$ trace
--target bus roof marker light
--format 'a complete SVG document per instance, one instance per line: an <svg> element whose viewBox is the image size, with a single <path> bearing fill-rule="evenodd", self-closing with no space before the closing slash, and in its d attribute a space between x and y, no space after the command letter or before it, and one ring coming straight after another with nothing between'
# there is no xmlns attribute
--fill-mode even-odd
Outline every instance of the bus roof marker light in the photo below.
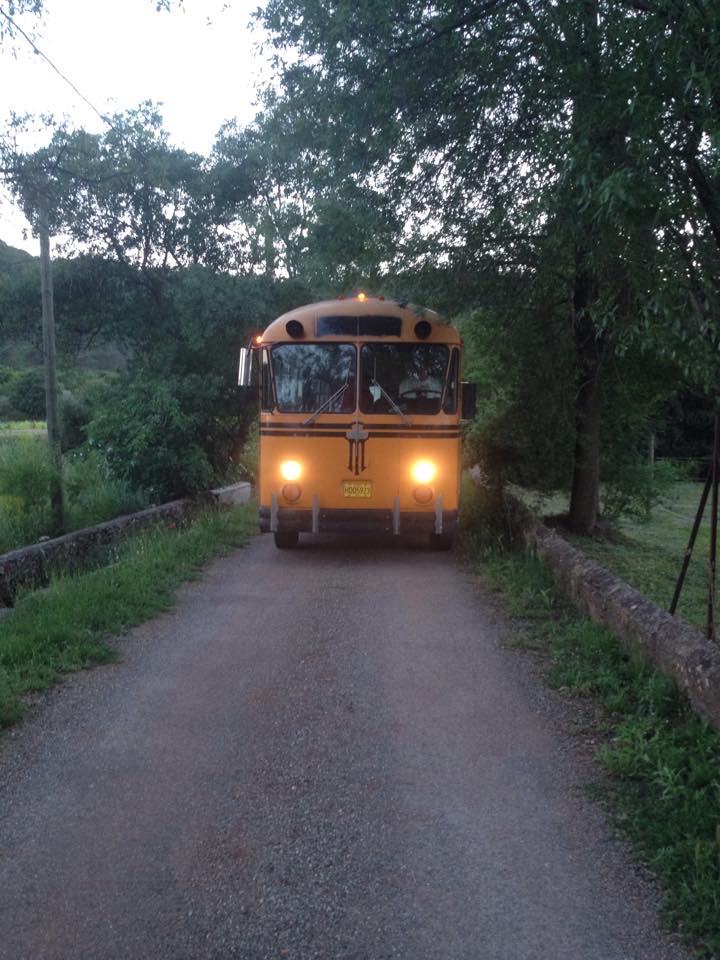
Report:
<svg viewBox="0 0 720 960"><path fill-rule="evenodd" d="M432 331L432 325L426 320L420 320L415 324L414 331L417 338L421 340L427 339L430 335Z"/></svg>
<svg viewBox="0 0 720 960"><path fill-rule="evenodd" d="M366 294L362 292L360 292L357 297L358 301L363 302L367 299Z"/></svg>
<svg viewBox="0 0 720 960"><path fill-rule="evenodd" d="M304 327L302 323L295 319L289 319L286 324L286 330L289 336L293 339L301 339L304 335Z"/></svg>

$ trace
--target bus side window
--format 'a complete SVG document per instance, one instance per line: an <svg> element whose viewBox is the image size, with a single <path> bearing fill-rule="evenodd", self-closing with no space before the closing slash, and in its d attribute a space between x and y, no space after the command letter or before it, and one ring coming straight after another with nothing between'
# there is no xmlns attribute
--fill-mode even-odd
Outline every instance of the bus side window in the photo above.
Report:
<svg viewBox="0 0 720 960"><path fill-rule="evenodd" d="M273 408L272 385L269 358L267 348L262 348L261 375L261 409L265 411L271 411Z"/></svg>
<svg viewBox="0 0 720 960"><path fill-rule="evenodd" d="M445 413L452 414L457 411L457 401L458 391L457 387L458 375L458 364L459 352L456 347L452 351L448 374L444 404L443 409Z"/></svg>

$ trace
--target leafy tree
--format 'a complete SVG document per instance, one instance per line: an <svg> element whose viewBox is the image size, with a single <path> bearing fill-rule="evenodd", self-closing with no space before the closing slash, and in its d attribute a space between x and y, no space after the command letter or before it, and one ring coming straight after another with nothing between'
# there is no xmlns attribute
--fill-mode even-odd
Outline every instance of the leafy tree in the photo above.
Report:
<svg viewBox="0 0 720 960"><path fill-rule="evenodd" d="M19 31L16 18L27 13L40 17L44 8L44 0L6 0L5 9L0 8L0 44L8 41L13 42Z"/></svg>
<svg viewBox="0 0 720 960"><path fill-rule="evenodd" d="M115 475L129 482L134 489L145 490L151 498L159 501L208 488L215 474L203 445L208 424L202 401L207 398L214 385L199 377L185 378L179 382L173 377L154 378L144 375L115 384L108 391L106 399L90 425L90 443L101 450Z"/></svg>
<svg viewBox="0 0 720 960"><path fill-rule="evenodd" d="M109 118L109 127L102 135L59 128L54 132L48 147L31 155L17 158L13 178L30 218L34 220L38 190L48 195L53 232L67 236L66 248L110 259L136 270L152 289L157 269L212 260L215 254L213 242L214 224L210 218L202 158L171 146L159 112L150 102Z"/></svg>
<svg viewBox="0 0 720 960"><path fill-rule="evenodd" d="M466 277L489 260L542 303L554 277L560 303L552 314L564 313L573 341L574 440L570 521L575 530L588 532L598 512L604 380L616 354L660 350L677 357L685 348L673 325L694 322L686 307L674 317L661 303L660 290L676 269L679 252L667 240L688 197L647 178L658 134L666 157L680 135L673 102L685 84L705 89L704 103L711 101L714 88L706 77L717 60L700 59L704 31L716 30L716 13L680 16L676 0L609 3L604 0L582 0L575 4L546 4L536 0L441 0L433 5L404 0L365 4L270 0L261 16L274 38L283 86L283 109L317 130L319 143L341 173L382 185L411 239L401 254L418 269L438 262ZM699 198L711 164L706 160L702 179L686 163L686 174ZM672 94L666 82L678 44L682 49ZM699 142L716 157L711 128L701 126ZM653 44L663 51L661 66L639 75L652 62ZM689 252L688 273L697 270L695 251Z"/></svg>
<svg viewBox="0 0 720 960"><path fill-rule="evenodd" d="M339 179L328 165L326 156L318 148L316 131L296 116L286 116L279 104L277 109L260 114L254 124L241 130L234 121L223 126L214 147L210 174L216 203L222 210L221 220L228 222L230 265L235 269L254 272L261 269L269 276L301 277L320 292L336 292L363 279L371 284L380 278L380 265L399 229L399 223L379 191L351 177Z"/></svg>

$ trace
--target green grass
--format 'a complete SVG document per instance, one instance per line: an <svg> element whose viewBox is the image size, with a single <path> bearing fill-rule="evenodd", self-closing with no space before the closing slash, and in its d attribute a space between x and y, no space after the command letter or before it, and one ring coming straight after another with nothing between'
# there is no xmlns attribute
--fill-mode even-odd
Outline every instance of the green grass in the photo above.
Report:
<svg viewBox="0 0 720 960"><path fill-rule="evenodd" d="M480 573L495 586L518 625L518 641L544 653L547 658L547 682L566 693L590 699L595 706L593 726L604 742L597 755L609 777L592 790L607 807L613 824L626 835L659 881L664 895L662 914L669 927L686 935L705 957L720 955L720 733L696 717L670 681L644 662L629 656L609 632L585 619L559 597L547 568L535 557L479 545L471 524L463 538ZM479 508L471 490L469 515Z"/></svg>
<svg viewBox="0 0 720 960"><path fill-rule="evenodd" d="M6 431L10 432L14 431L35 430L47 430L47 423L43 421L28 421L4 421L0 422L0 431Z"/></svg>
<svg viewBox="0 0 720 960"><path fill-rule="evenodd" d="M59 680L65 673L117 658L117 651L103 642L173 606L175 588L183 581L193 577L209 558L245 543L256 523L256 506L247 505L226 510L210 511L197 517L187 528L180 530L161 529L126 541L117 547L112 563L81 575L55 579L48 590L24 594L9 616L0 621L0 727L12 723L23 714L23 694L44 689Z"/></svg>
<svg viewBox="0 0 720 960"><path fill-rule="evenodd" d="M702 483L682 482L673 485L671 496L654 508L650 522L619 521L618 530L620 535L617 539L602 541L573 538L573 542L587 554L611 570L664 609L669 607L680 570L702 491ZM710 505L708 502L676 613L693 623L704 628L707 614L709 545L710 533Z"/></svg>
<svg viewBox="0 0 720 960"><path fill-rule="evenodd" d="M37 541L42 536L52 534L52 522L48 497L51 473L47 455L47 445L43 437L9 435L0 439L0 554ZM97 452L82 449L66 455L63 472L65 495L65 528L67 532L96 524L120 515L137 511L148 505L144 493L132 490L126 482L111 476L103 459Z"/></svg>
<svg viewBox="0 0 720 960"><path fill-rule="evenodd" d="M616 524L616 536L591 539L569 536L571 542L664 609L669 608L702 492L703 483L684 481L672 484L661 501L653 507L650 520L620 519ZM708 502L676 613L702 629L706 625L710 526L710 506ZM567 511L567 496L539 497L527 491L515 490L541 517L557 514Z"/></svg>

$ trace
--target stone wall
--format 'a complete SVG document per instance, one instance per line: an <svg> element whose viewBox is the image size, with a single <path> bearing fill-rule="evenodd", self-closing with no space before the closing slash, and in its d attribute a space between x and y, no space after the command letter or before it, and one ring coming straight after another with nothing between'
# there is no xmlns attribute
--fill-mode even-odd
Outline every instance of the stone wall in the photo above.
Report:
<svg viewBox="0 0 720 960"><path fill-rule="evenodd" d="M241 483L213 490L195 499L182 499L151 508L10 552L0 556L0 606L13 606L18 588L31 589L46 586L53 573L71 573L101 559L109 545L131 534L160 524L168 526L185 524L193 512L209 505L226 505L248 501L251 490L249 483Z"/></svg>
<svg viewBox="0 0 720 960"><path fill-rule="evenodd" d="M662 672L671 678L686 695L695 711L720 729L720 647L707 639L698 629L675 617L650 601L619 578L588 557L538 520L525 505L509 495L506 500L509 523L523 538L528 548L534 550L547 564L561 592L594 621L606 627L629 649L648 659Z"/></svg>
<svg viewBox="0 0 720 960"><path fill-rule="evenodd" d="M160 524L181 524L198 505L193 501L185 499L176 501L116 519L26 547L15 550L0 556L0 605L12 606L18 588L31 589L46 586L52 573L72 572L86 565L94 557L99 556L104 548L129 534Z"/></svg>

